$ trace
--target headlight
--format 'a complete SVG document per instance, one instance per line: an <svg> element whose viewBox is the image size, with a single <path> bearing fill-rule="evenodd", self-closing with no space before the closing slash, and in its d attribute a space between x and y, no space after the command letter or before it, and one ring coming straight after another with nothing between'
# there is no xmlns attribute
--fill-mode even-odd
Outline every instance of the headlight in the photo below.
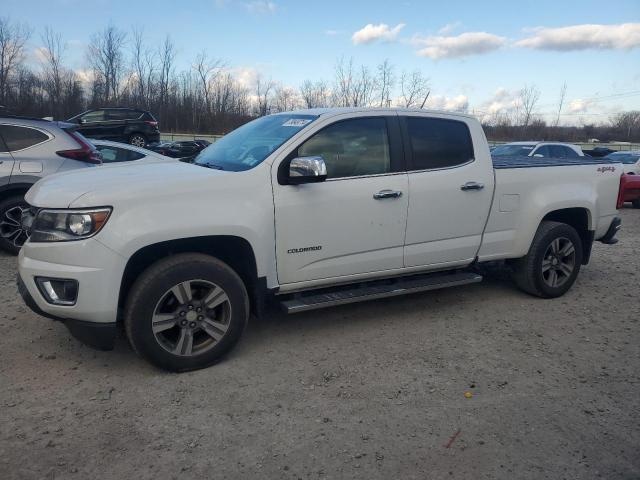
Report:
<svg viewBox="0 0 640 480"><path fill-rule="evenodd" d="M100 231L106 222L111 212L111 208L101 208L97 209L77 210L53 210L43 209L38 212L32 226L30 240L32 242L49 242L68 241L85 239L94 235Z"/></svg>

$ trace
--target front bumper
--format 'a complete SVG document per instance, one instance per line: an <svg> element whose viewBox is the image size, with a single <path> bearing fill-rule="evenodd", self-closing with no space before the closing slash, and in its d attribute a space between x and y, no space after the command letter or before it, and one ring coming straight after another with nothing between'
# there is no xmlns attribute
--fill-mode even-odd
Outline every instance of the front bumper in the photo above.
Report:
<svg viewBox="0 0 640 480"><path fill-rule="evenodd" d="M26 287L19 274L17 280L18 290L25 303L33 312L37 314L53 320L60 321L66 326L74 337L87 345L100 350L112 350L114 346L116 334L116 323L98 323L59 317L55 316L40 309Z"/></svg>
<svg viewBox="0 0 640 480"><path fill-rule="evenodd" d="M64 323L75 337L87 344L100 349L112 349L115 336L121 280L126 262L124 258L95 239L92 238L76 242L40 243L26 242L20 252L18 261L19 273L19 291L25 302L35 313ZM77 300L74 305L61 305L48 303L36 284L36 277L43 277L75 280L78 284Z"/></svg>

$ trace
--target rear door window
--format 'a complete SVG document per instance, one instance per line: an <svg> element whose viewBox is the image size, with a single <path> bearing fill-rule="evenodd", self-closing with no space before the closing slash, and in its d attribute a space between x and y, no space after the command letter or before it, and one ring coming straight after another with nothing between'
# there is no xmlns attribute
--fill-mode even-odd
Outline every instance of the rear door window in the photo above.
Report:
<svg viewBox="0 0 640 480"><path fill-rule="evenodd" d="M80 119L82 124L87 123L93 123L103 121L105 120L105 111L103 110L95 110L97 111L92 111L82 115L81 119Z"/></svg>
<svg viewBox="0 0 640 480"><path fill-rule="evenodd" d="M6 143L7 149L12 152L23 150L44 142L48 140L49 136L37 129L28 127L8 125L0 125L0 135Z"/></svg>
<svg viewBox="0 0 640 480"><path fill-rule="evenodd" d="M470 133L466 124L460 121L435 118L413 117L405 117L406 125L412 152L410 170L417 170L449 168L468 163L474 159L474 152Z"/></svg>
<svg viewBox="0 0 640 480"><path fill-rule="evenodd" d="M539 147L534 151L533 156L535 156L539 155L546 158L554 156L548 145L544 145Z"/></svg>

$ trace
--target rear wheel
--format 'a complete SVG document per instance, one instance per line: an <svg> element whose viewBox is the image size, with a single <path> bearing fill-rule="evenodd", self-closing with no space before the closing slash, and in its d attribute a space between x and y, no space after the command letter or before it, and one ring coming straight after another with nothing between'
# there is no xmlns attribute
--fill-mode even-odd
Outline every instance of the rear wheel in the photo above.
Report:
<svg viewBox="0 0 640 480"><path fill-rule="evenodd" d="M634 208L640 208L640 199L637 199L632 201L632 204Z"/></svg>
<svg viewBox="0 0 640 480"><path fill-rule="evenodd" d="M248 295L241 279L230 267L215 258L201 254L179 254L155 263L141 275L132 288L125 312L125 326L128 338L136 352L158 367L172 371L185 371L207 367L216 362L237 343L247 322L249 311Z"/></svg>
<svg viewBox="0 0 640 480"><path fill-rule="evenodd" d="M562 223L550 221L544 221L540 225L527 255L513 263L514 271L513 277L517 285L524 291L533 295L545 298L552 298L561 296L569 290L575 281L581 266L583 255L582 242L575 229L569 225Z"/></svg>
<svg viewBox="0 0 640 480"><path fill-rule="evenodd" d="M11 197L1 202L0 203L0 248L12 254L17 255L29 236L29 231L22 226L22 214L29 209L29 205L25 202L24 197L20 195Z"/></svg>
<svg viewBox="0 0 640 480"><path fill-rule="evenodd" d="M139 147L143 148L147 145L147 141L145 136L141 134L136 133L136 134L131 135L129 139L129 144Z"/></svg>

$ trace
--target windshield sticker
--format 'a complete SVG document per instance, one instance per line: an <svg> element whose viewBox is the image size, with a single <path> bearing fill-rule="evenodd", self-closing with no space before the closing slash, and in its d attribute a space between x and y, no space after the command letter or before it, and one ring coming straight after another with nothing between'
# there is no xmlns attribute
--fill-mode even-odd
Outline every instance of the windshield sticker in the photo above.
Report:
<svg viewBox="0 0 640 480"><path fill-rule="evenodd" d="M308 119L289 119L289 120L285 122L282 126L289 127L302 127L306 125L312 121Z"/></svg>

